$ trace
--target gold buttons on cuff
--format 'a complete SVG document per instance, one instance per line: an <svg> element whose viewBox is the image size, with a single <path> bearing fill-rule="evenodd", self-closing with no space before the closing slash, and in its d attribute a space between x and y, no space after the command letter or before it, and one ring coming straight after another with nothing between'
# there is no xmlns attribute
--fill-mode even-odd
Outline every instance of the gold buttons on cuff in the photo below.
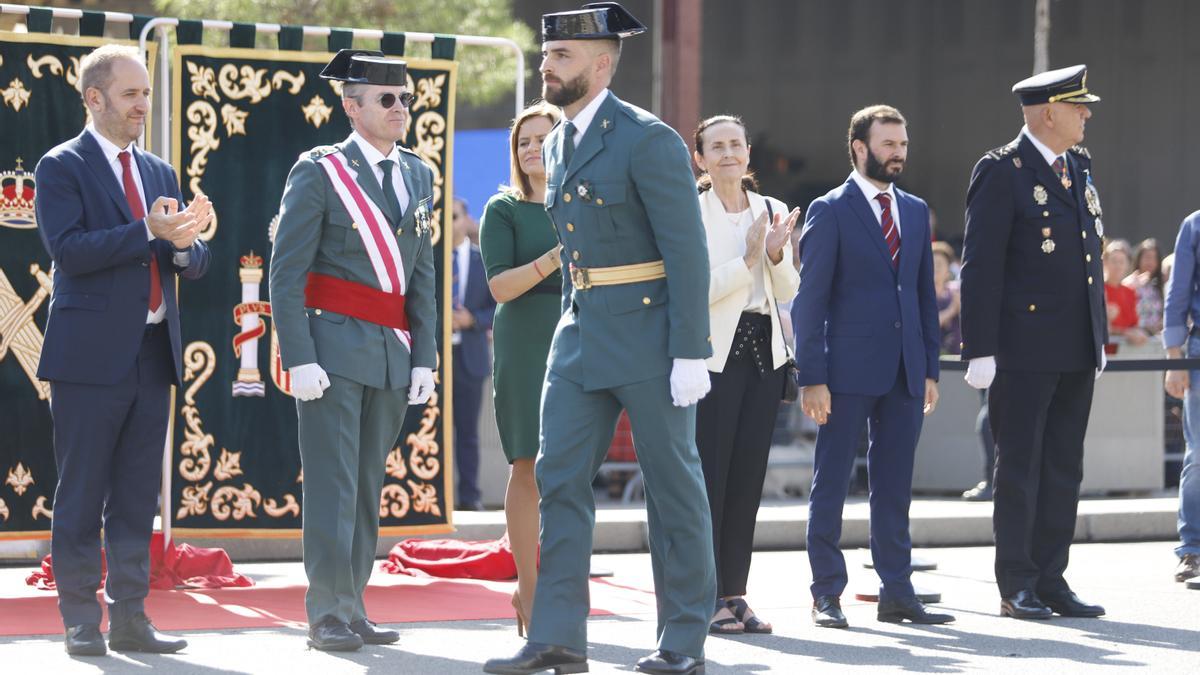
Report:
<svg viewBox="0 0 1200 675"><path fill-rule="evenodd" d="M1030 312L1035 312L1036 310L1036 305L1034 304L1030 304L1028 308Z"/></svg>
<svg viewBox="0 0 1200 675"><path fill-rule="evenodd" d="M572 256L573 260L579 260L581 254L577 251L573 251L575 252L572 252Z"/></svg>
<svg viewBox="0 0 1200 675"><path fill-rule="evenodd" d="M567 193L563 195L563 201L569 204L572 200L572 195L569 193Z"/></svg>
<svg viewBox="0 0 1200 675"><path fill-rule="evenodd" d="M568 222L566 226L566 228L568 232L572 232L574 231L574 227L573 223Z"/></svg>
<svg viewBox="0 0 1200 675"><path fill-rule="evenodd" d="M644 305L648 305L651 303L651 299L648 297L643 297L642 301Z"/></svg>
<svg viewBox="0 0 1200 675"><path fill-rule="evenodd" d="M595 203L599 206L603 206L604 202L605 201L601 198L597 198Z"/></svg>
<svg viewBox="0 0 1200 675"><path fill-rule="evenodd" d="M1088 283L1089 285L1093 285L1094 281L1093 277L1089 275L1088 279Z"/></svg>

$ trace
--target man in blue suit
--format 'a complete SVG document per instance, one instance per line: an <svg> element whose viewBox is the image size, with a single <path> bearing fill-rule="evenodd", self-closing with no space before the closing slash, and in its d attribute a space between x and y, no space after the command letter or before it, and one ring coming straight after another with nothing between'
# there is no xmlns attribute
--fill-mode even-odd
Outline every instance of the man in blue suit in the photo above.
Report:
<svg viewBox="0 0 1200 675"><path fill-rule="evenodd" d="M478 484L479 456L479 421L484 381L491 373L491 360L488 332L491 328L496 305L489 288L480 250L469 238L473 225L464 200L455 197L453 207L452 250L452 322L454 450L457 471L456 492L457 509L482 511L481 494Z"/></svg>
<svg viewBox="0 0 1200 675"><path fill-rule="evenodd" d="M50 150L37 165L37 219L42 240L53 261L53 292L37 376L50 382L57 479L52 527L52 557L69 654L104 655L107 647L99 630L102 612L95 595L101 579L100 532L103 527L107 570L105 594L109 609L110 647L119 650L166 653L181 650L187 642L157 632L143 611L149 578L149 543L161 478L162 455L168 426L170 386L181 384L180 324L176 290L176 277L200 278L209 264L209 249L196 237L212 220L211 204L202 195L184 209L176 175L167 163L135 147L149 112L150 79L136 49L111 45L97 49L80 62L78 84L91 120L81 135Z"/></svg>
<svg viewBox="0 0 1200 675"><path fill-rule="evenodd" d="M879 621L933 624L953 621L950 615L929 613L917 599L912 585L908 515L914 455L924 415L931 413L937 401L939 330L931 260L929 212L926 202L893 186L905 165L908 143L905 120L897 109L879 104L856 112L851 120L847 143L854 170L844 184L811 203L801 238L801 284L797 299L797 362L802 390L802 409L819 424L806 544L812 569L813 619L818 626L847 628L839 597L847 584L847 570L839 546L843 508L858 443L865 423L869 432L871 558L882 581L877 614Z"/></svg>

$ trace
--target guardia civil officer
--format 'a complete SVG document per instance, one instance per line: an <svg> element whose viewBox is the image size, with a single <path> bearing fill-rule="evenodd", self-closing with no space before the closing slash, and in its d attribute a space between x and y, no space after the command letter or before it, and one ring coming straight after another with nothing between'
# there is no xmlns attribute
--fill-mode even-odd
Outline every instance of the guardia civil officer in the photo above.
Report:
<svg viewBox="0 0 1200 675"><path fill-rule="evenodd" d="M1086 618L1104 615L1104 608L1080 601L1063 577L1074 532L1083 461L1083 446L1095 380L1104 367L1107 332L1101 261L1102 213L1087 150L1080 146L1092 104L1101 99L1088 91L1084 64L1038 74L1012 86L1021 103L1025 124L1015 141L987 153L976 165L968 189L962 277L962 356L970 361L966 379L970 386L989 389L989 411L997 450L994 483L995 574L1001 597L1001 615L1025 619L1045 619L1054 614Z"/></svg>
<svg viewBox="0 0 1200 675"><path fill-rule="evenodd" d="M607 89L619 60L621 39L646 31L644 26L617 3L607 2L543 17L543 98L563 108L564 118L545 139L543 154L547 172L546 206L561 242L565 274L562 316L552 341L541 411L541 446L535 469L541 493L541 562L528 643L512 658L489 660L484 669L490 673L586 672L588 578L594 516L591 482L607 451L622 407L629 413L646 487L651 552L658 608L658 650L637 662L637 671L655 673L703 673L703 647L716 594L710 517L701 465L694 440L695 404L710 388L705 358L711 355L708 314L709 269L705 237L686 146L676 132L649 113L621 101Z"/></svg>
<svg viewBox="0 0 1200 675"><path fill-rule="evenodd" d="M405 135L413 95L406 88L406 62L365 50L340 50L320 77L342 82L342 105L355 131L342 143L305 152L291 170L284 193L270 267L270 293L283 364L290 371L299 420L299 445L303 469L303 556L309 587L306 598L310 646L323 650L356 650L365 643L382 644L398 641L398 632L378 628L366 616L362 595L373 568L379 527L379 508L386 456L396 443L408 404L425 404L433 389L432 368L436 365L434 264L430 230L433 178L431 169L414 153L395 144Z"/></svg>

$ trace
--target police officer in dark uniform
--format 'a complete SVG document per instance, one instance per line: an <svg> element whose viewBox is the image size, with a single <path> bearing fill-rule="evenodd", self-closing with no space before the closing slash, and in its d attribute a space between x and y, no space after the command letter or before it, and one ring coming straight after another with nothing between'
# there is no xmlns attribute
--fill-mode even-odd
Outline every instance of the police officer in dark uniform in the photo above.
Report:
<svg viewBox="0 0 1200 675"><path fill-rule="evenodd" d="M1038 74L1014 85L1026 123L1015 141L987 153L976 165L968 189L962 276L962 356L970 361L966 379L972 387L988 388L991 423L997 449L994 488L995 575L1002 598L1001 615L1025 619L1047 619L1053 614L1090 618L1104 614L1104 608L1080 601L1063 577L1074 532L1083 460L1083 445L1096 379L1104 367L1107 324L1101 262L1103 223L1098 194L1090 171L1090 154L1080 145L1092 103L1101 100L1087 90L1085 64Z"/></svg>

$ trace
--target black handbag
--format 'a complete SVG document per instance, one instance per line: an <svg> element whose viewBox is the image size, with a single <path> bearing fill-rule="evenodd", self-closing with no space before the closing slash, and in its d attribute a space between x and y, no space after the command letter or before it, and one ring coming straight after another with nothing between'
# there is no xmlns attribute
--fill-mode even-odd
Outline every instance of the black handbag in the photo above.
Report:
<svg viewBox="0 0 1200 675"><path fill-rule="evenodd" d="M788 359L783 366L783 385L781 395L781 401L789 403L795 403L799 398L798 369L791 349L785 336L783 340ZM769 198L765 198L769 223L773 223L773 210ZM776 299L775 304L776 317L782 326L783 318L779 309L778 301Z"/></svg>

